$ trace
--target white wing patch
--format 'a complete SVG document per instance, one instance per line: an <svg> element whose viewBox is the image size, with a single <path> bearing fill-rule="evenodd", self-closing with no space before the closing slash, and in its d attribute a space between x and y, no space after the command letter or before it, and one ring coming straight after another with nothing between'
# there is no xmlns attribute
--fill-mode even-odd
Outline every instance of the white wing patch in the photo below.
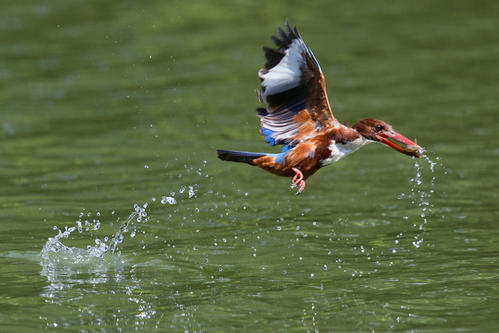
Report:
<svg viewBox="0 0 499 333"><path fill-rule="evenodd" d="M272 40L277 48L263 47L266 61L263 68L258 72L262 87L257 92L260 101L265 104L265 108L256 109L261 120L261 132L265 137L265 141L271 145L287 144L293 146L316 134L324 126L337 123L331 112L324 85L324 78L319 65L313 54L307 47L297 31L296 26L293 30L286 19L285 26L286 31L279 26L278 31L278 36L272 36Z"/></svg>
<svg viewBox="0 0 499 333"><path fill-rule="evenodd" d="M303 57L303 53L308 51L301 38L296 38L285 52L285 55L278 64L269 70L266 74L260 73L259 77L263 80L261 84L265 89L264 96L272 95L289 90L298 86L301 84L301 67L304 62Z"/></svg>

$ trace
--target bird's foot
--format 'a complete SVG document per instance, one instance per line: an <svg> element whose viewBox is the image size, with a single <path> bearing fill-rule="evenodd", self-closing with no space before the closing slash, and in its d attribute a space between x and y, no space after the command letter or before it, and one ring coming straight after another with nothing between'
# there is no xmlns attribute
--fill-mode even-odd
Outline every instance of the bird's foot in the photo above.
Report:
<svg viewBox="0 0 499 333"><path fill-rule="evenodd" d="M296 193L297 195L301 193L305 188L306 184L304 180L303 181L303 176L302 172L298 169L296 168L292 168L292 170L296 173L293 177L292 179L292 183L291 188L296 188L294 187L299 186L299 188L297 192Z"/></svg>

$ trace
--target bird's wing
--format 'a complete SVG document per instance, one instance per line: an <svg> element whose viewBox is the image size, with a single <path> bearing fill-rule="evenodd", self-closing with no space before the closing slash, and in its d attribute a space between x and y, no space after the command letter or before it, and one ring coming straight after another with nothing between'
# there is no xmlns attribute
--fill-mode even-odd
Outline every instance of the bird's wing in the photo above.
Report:
<svg viewBox="0 0 499 333"><path fill-rule="evenodd" d="M283 144L293 146L311 136L325 126L338 124L332 113L326 93L324 76L318 63L311 50L306 47L295 26L293 30L286 19L285 26L286 32L279 26L278 31L279 37L271 36L277 48L264 47L266 62L258 74L261 81L261 88L258 92L259 98L266 106L257 110L261 119L261 132L265 137L266 142L272 145Z"/></svg>

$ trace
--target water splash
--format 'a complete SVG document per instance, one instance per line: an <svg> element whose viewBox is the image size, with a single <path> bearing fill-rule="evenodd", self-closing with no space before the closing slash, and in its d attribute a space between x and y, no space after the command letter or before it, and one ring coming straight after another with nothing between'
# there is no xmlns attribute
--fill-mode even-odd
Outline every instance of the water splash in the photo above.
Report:
<svg viewBox="0 0 499 333"><path fill-rule="evenodd" d="M145 208L149 207L147 202L140 206L134 203L134 210L129 216L127 220L120 226L119 230L115 233L111 239L111 246L110 244L111 253L121 255L120 251L116 252L117 248L119 244L123 243L126 233L129 233L130 237L133 238L135 237L137 230L137 225L133 222L141 223L145 223L149 221L149 218Z"/></svg>
<svg viewBox="0 0 499 333"><path fill-rule="evenodd" d="M414 177L409 180L413 183L410 192L408 196L411 200L411 204L417 208L419 212L419 223L415 223L414 226L424 234L424 226L431 221L430 218L433 213L434 205L431 199L435 191L436 173L435 175L436 167L440 165L440 159L438 156L434 156L435 162L429 157L427 152L422 156L423 160L416 159L414 166L416 173L415 177ZM421 234L417 234L411 244L418 249L421 246L424 240ZM420 161L424 161L428 164L431 175L430 180L428 185L424 172L425 168ZM403 198L406 194L402 194L399 198Z"/></svg>
<svg viewBox="0 0 499 333"><path fill-rule="evenodd" d="M165 204L167 203L171 205L177 204L176 203L176 199L173 197L167 196L163 196L161 202L161 204Z"/></svg>
<svg viewBox="0 0 499 333"><path fill-rule="evenodd" d="M58 233L54 236L49 238L42 249L40 253L42 260L41 265L45 266L52 263L62 262L65 264L79 264L93 262L100 259L101 260L107 255L122 255L119 247L124 241L127 234L131 238L135 237L139 226L148 222L149 218L147 210L150 204L146 202L141 205L135 203L132 211L124 222L120 223L119 218L115 221L119 223L119 229L110 236L105 236L101 238L95 238L92 243L85 248L65 245L64 242L68 241L75 232L83 236L87 233L99 230L101 226L100 216L100 212L96 213L94 219L92 213L83 211L79 215L77 220L74 226L65 226L63 231L54 225L54 229ZM185 193L188 199L195 198L198 184L190 185L181 186L178 191L180 194ZM160 204L176 205L178 200L174 198L176 193L171 191L170 196L163 195ZM155 197L151 201L156 202Z"/></svg>
<svg viewBox="0 0 499 333"><path fill-rule="evenodd" d="M122 219L117 218L114 210L110 211L111 220L102 216L101 212L89 212L84 208L76 217L76 221L63 227L53 226L54 233L45 243L39 254L40 273L48 282L40 294L47 304L56 304L70 310L73 316L88 325L102 325L109 314L95 311L94 302L100 296L107 300L107 294L116 299L119 304L112 309L116 331L126 331L133 327L136 331L156 317L159 323L163 315L155 308L155 296L143 291L149 282L142 279L143 270L139 268L143 263L131 258L137 255L141 257L149 252L146 248L151 235L156 243L160 236L145 232L154 228L145 226L151 219L152 209L159 209L162 213L170 211L167 216L175 216L180 207L190 211L192 205L181 206L184 200L194 200L198 197L199 183L186 183L171 191L157 194L145 202L133 206ZM45 319L47 327L56 327L65 324L58 321L59 316ZM195 170L189 167L186 172L201 175L202 168ZM200 213L196 206L194 212ZM203 161L203 168L207 164Z"/></svg>
<svg viewBox="0 0 499 333"><path fill-rule="evenodd" d="M114 254L119 244L123 242L125 233L129 233L130 237L134 237L136 229L135 222L144 223L148 221L146 209L149 203L146 203L141 206L134 204L134 210L125 222L121 224L120 229L110 237L106 236L101 239L96 237L91 244L87 245L86 249L78 247L71 247L64 244L63 241L69 239L72 233L76 231L80 234L91 231L97 231L100 227L100 220L96 219L90 222L87 218L82 222L82 217L89 217L90 213L81 212L78 220L75 222L76 226L64 226L64 231L55 226L53 229L58 232L54 237L50 237L42 249L40 253L42 260L42 266L51 263L62 262L66 264L78 264L94 262L97 259L102 259L109 252Z"/></svg>
<svg viewBox="0 0 499 333"><path fill-rule="evenodd" d="M86 303L87 290L76 286L83 284L91 284L95 290L110 288L118 294L122 295L125 289L125 297L135 311L133 316L123 313L119 309L114 313L116 324L120 331L131 325L143 325L158 314L150 297L142 294L143 282L137 276L135 270L136 265L128 261L122 253L124 243L129 243L139 232L143 233L142 226L150 220L149 212L150 206L147 202L141 205L134 204L133 209L126 219L122 221L118 218L113 225L115 230L110 236L93 236L96 231L102 233L101 226L106 225L100 222L101 214L82 211L74 225L66 226L62 229L54 226L56 234L48 239L40 253L41 275L45 277L49 283L41 293L47 303L60 305L75 309L74 315L91 322L100 323L104 322L104 316L100 313L87 309L83 310L78 306L73 307L74 298ZM175 192L170 193L171 197L163 196L168 199L160 203L173 205L179 200L192 198L196 195L197 185L184 186L185 194L174 200ZM141 242L139 249L143 250L146 245ZM58 325L55 321L51 321L51 325ZM187 189L191 189L192 195L188 194ZM116 215L113 210L110 215ZM74 243L78 246L69 246Z"/></svg>

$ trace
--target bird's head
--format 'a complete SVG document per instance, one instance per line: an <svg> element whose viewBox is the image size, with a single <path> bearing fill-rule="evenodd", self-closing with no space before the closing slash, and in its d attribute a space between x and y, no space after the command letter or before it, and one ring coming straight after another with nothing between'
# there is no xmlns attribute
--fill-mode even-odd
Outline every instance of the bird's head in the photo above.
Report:
<svg viewBox="0 0 499 333"><path fill-rule="evenodd" d="M366 118L356 123L353 127L356 130L366 139L381 143L409 156L414 156L421 159L421 155L424 151L423 148L419 146L414 142L405 137L399 133L393 130L392 126L380 120L370 118Z"/></svg>

